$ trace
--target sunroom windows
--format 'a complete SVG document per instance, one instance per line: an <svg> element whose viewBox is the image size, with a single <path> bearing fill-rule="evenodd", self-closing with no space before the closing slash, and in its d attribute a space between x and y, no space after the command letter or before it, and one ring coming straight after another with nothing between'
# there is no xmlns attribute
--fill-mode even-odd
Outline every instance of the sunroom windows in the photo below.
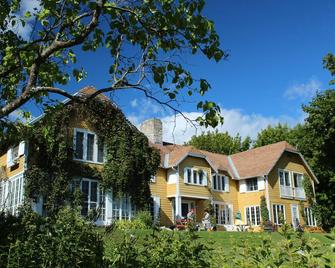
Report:
<svg viewBox="0 0 335 268"><path fill-rule="evenodd" d="M245 208L245 213L246 223L249 225L256 225L254 226L260 225L260 206L249 206Z"/></svg>
<svg viewBox="0 0 335 268"><path fill-rule="evenodd" d="M19 207L23 204L24 192L24 179L23 174L19 174L12 177L6 181L0 181L0 211L6 211L11 214L13 215L17 214L18 210Z"/></svg>
<svg viewBox="0 0 335 268"><path fill-rule="evenodd" d="M304 207L305 218L307 222L305 224L308 226L316 226L316 222L312 212L312 209L308 207L306 207L305 209Z"/></svg>
<svg viewBox="0 0 335 268"><path fill-rule="evenodd" d="M226 204L218 202L214 202L213 206L214 210L215 220L216 218L216 223L219 225L228 225L232 224L232 212L231 205Z"/></svg>
<svg viewBox="0 0 335 268"><path fill-rule="evenodd" d="M273 207L273 223L278 225L283 224L286 218L285 211L285 206L281 204L273 204L272 209Z"/></svg>
<svg viewBox="0 0 335 268"><path fill-rule="evenodd" d="M99 138L95 133L82 129L74 128L74 159L83 161L99 163L103 163L106 150L104 144L103 139Z"/></svg>

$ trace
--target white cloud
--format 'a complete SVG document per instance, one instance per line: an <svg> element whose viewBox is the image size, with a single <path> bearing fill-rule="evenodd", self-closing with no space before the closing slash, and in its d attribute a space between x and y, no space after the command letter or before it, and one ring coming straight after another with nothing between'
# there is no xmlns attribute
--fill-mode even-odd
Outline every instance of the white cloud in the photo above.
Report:
<svg viewBox="0 0 335 268"><path fill-rule="evenodd" d="M291 100L299 98L304 99L308 99L314 96L316 92L320 90L322 85L322 84L319 80L315 78L311 78L307 83L295 84L286 89L283 96Z"/></svg>
<svg viewBox="0 0 335 268"><path fill-rule="evenodd" d="M134 125L138 125L144 121L145 120L153 117L158 118L164 117L172 113L167 108L167 107L161 105L149 99L142 99L138 101L137 99L133 99L130 104L133 108L137 108L136 114L135 112L131 113L127 115L128 120L130 120Z"/></svg>
<svg viewBox="0 0 335 268"><path fill-rule="evenodd" d="M257 134L260 130L265 128L269 125L274 125L280 123L286 123L291 126L303 121L303 115L299 118L294 118L286 116L274 117L268 117L258 114L243 114L240 110L236 109L226 110L228 109L222 109L222 114L224 118L224 124L216 128L220 132L228 131L229 135L235 135L238 133L243 137L249 136L252 138L256 138ZM196 127L196 128L186 121L182 116L178 115L179 116L167 116L160 118L163 122L163 139L164 141L182 144L190 139L194 135L200 135L203 131L213 130L213 128ZM201 113L195 112L184 113L185 116L190 119L194 119L201 115Z"/></svg>

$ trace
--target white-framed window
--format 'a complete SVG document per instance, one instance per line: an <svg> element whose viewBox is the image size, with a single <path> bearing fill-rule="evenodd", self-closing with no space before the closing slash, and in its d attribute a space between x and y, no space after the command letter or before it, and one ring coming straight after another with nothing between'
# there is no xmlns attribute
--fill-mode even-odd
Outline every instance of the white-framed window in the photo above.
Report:
<svg viewBox="0 0 335 268"><path fill-rule="evenodd" d="M103 163L104 161L106 150L103 139L99 138L95 133L82 129L74 128L74 159L84 161L98 163Z"/></svg>
<svg viewBox="0 0 335 268"><path fill-rule="evenodd" d="M227 176L219 174L214 174L212 177L212 186L214 191L230 192L229 191L229 178Z"/></svg>
<svg viewBox="0 0 335 268"><path fill-rule="evenodd" d="M282 186L291 187L291 185L290 172L285 170L279 170L279 174L280 184Z"/></svg>
<svg viewBox="0 0 335 268"><path fill-rule="evenodd" d="M114 198L112 202L112 221L121 220L128 220L132 219L133 216L134 218L135 212L136 210L134 205L131 202L130 198L126 196L125 196L121 198Z"/></svg>
<svg viewBox="0 0 335 268"><path fill-rule="evenodd" d="M293 181L294 187L299 188L303 188L303 174L299 173L297 173L293 172Z"/></svg>
<svg viewBox="0 0 335 268"><path fill-rule="evenodd" d="M258 191L258 178L252 178L250 179L246 179L246 191Z"/></svg>
<svg viewBox="0 0 335 268"><path fill-rule="evenodd" d="M0 184L1 192L0 206L0 210L3 210L8 212L13 215L17 215L18 209L23 203L24 195L24 178L23 174L19 174L10 178L6 181L2 181Z"/></svg>
<svg viewBox="0 0 335 268"><path fill-rule="evenodd" d="M305 218L307 221L305 224L309 226L317 226L316 221L313 215L312 210L310 207L305 207L304 210L305 214Z"/></svg>
<svg viewBox="0 0 335 268"><path fill-rule="evenodd" d="M219 202L214 202L213 205L214 213L217 225L228 225L232 224L232 212L231 207L230 205Z"/></svg>
<svg viewBox="0 0 335 268"><path fill-rule="evenodd" d="M199 169L193 168L185 168L184 173L184 183L188 184L205 186L206 184L207 186L207 173L204 171Z"/></svg>
<svg viewBox="0 0 335 268"><path fill-rule="evenodd" d="M272 208L273 216L273 223L279 225L284 223L280 221L282 221L282 220L286 221L285 206L281 204L273 204Z"/></svg>
<svg viewBox="0 0 335 268"><path fill-rule="evenodd" d="M260 225L260 206L256 205L257 206L251 206L245 207L245 216L246 222L248 225L252 225L256 226Z"/></svg>
<svg viewBox="0 0 335 268"><path fill-rule="evenodd" d="M98 220L105 221L105 217L106 213L105 208L105 196L97 180L96 180L84 178L80 180L80 189L82 193L83 198L82 202L81 215L85 217L87 217L92 210L96 210L98 213Z"/></svg>

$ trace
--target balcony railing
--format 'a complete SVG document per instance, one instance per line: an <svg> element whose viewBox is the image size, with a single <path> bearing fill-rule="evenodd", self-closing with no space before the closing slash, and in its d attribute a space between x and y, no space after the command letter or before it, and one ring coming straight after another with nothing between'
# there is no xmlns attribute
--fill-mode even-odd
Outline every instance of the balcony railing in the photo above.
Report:
<svg viewBox="0 0 335 268"><path fill-rule="evenodd" d="M289 198L293 198L293 188L289 186L286 186L280 185L280 196L283 197Z"/></svg>
<svg viewBox="0 0 335 268"><path fill-rule="evenodd" d="M294 187L280 185L280 196L284 198L288 198L305 199L306 197L304 189L300 187L292 188Z"/></svg>
<svg viewBox="0 0 335 268"><path fill-rule="evenodd" d="M299 187L298 189L298 187L294 189L294 197L298 199L305 199L306 197L304 189Z"/></svg>

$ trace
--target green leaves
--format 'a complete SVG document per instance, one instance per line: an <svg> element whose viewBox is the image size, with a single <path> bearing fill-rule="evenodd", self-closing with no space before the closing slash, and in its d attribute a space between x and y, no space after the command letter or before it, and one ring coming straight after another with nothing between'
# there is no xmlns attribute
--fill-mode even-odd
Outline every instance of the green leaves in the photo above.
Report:
<svg viewBox="0 0 335 268"><path fill-rule="evenodd" d="M77 82L79 82L83 79L87 77L87 73L83 68L80 70L74 69L72 75L73 73L73 75L75 78Z"/></svg>

